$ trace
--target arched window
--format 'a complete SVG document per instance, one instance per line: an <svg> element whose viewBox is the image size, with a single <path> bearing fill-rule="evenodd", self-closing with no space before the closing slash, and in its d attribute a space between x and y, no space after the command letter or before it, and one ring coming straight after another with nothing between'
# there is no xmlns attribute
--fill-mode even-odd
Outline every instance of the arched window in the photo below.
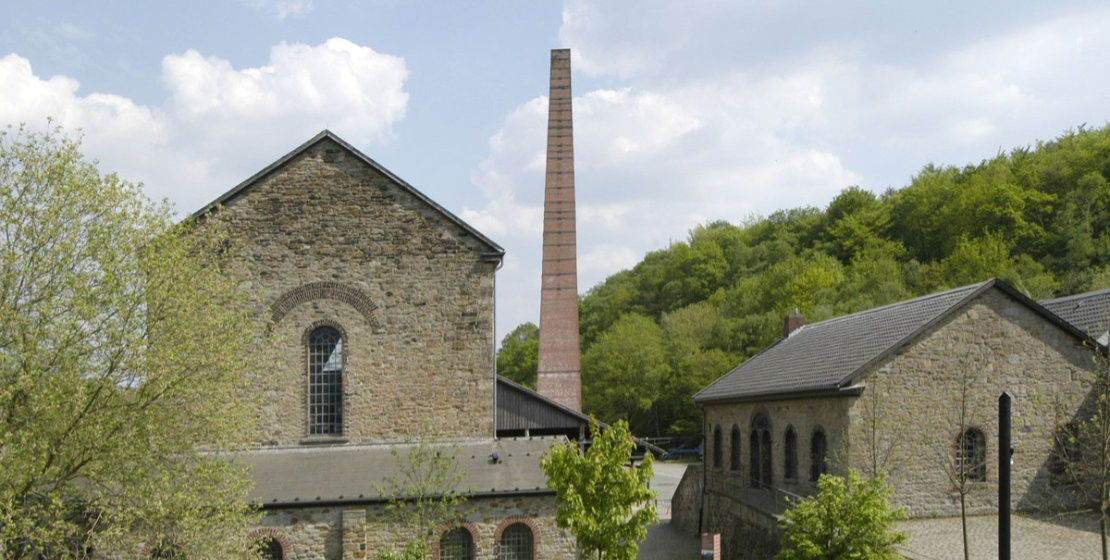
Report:
<svg viewBox="0 0 1110 560"><path fill-rule="evenodd" d="M750 460L750 479L752 487L770 486L772 482L772 462L771 453L772 445L769 420L765 414L759 412L752 421L752 428L749 442Z"/></svg>
<svg viewBox="0 0 1110 560"><path fill-rule="evenodd" d="M713 467L719 469L722 467L722 437L720 425L714 427L713 438Z"/></svg>
<svg viewBox="0 0 1110 560"><path fill-rule="evenodd" d="M741 449L741 435L739 427L737 425L733 425L730 438L730 470L737 473L740 471L741 457L740 459Z"/></svg>
<svg viewBox="0 0 1110 560"><path fill-rule="evenodd" d="M473 539L469 531L465 527L457 526L443 533L440 540L439 547L439 556L440 560L473 560L474 556L474 546Z"/></svg>
<svg viewBox="0 0 1110 560"><path fill-rule="evenodd" d="M958 480L975 481L986 481L986 444L985 437L982 431L976 428L968 428L957 438L956 447L956 472Z"/></svg>
<svg viewBox="0 0 1110 560"><path fill-rule="evenodd" d="M784 478L789 479L797 479L798 474L797 463L797 440L795 431L792 426L787 426L784 436Z"/></svg>
<svg viewBox="0 0 1110 560"><path fill-rule="evenodd" d="M258 540L256 544L257 549L264 560L282 560L285 558L283 548L281 543L278 539L271 536L267 536Z"/></svg>
<svg viewBox="0 0 1110 560"><path fill-rule="evenodd" d="M814 431L811 439L810 456L810 481L817 481L821 474L827 473L827 441L824 432L819 428Z"/></svg>
<svg viewBox="0 0 1110 560"><path fill-rule="evenodd" d="M342 435L343 338L339 331L332 327L324 326L311 331L308 342L308 391L309 435Z"/></svg>
<svg viewBox="0 0 1110 560"><path fill-rule="evenodd" d="M534 540L531 528L523 523L513 523L504 530L501 535L500 545L499 560L533 560L534 550Z"/></svg>

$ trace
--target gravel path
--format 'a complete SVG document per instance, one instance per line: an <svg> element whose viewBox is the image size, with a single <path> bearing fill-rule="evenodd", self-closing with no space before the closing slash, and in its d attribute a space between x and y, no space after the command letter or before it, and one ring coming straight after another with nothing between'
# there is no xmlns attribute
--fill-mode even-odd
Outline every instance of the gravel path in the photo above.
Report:
<svg viewBox="0 0 1110 560"><path fill-rule="evenodd" d="M1088 514L1068 514L1034 518L1016 514L1012 517L1011 538L1012 558L1022 560L1073 560L1100 558L1101 549L1096 516ZM898 527L910 534L910 538L904 547L903 554L912 560L963 560L963 554L960 517L920 519L903 522ZM969 555L972 560L998 558L997 516L974 516L968 518Z"/></svg>

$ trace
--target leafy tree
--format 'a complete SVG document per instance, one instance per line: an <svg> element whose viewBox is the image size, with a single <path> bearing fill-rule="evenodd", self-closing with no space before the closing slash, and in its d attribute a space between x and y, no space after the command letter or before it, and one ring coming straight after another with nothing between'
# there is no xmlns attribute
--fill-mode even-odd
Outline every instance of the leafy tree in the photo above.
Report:
<svg viewBox="0 0 1110 560"><path fill-rule="evenodd" d="M428 540L437 527L450 520L463 516L469 492L460 490L465 477L454 458L457 448L440 443L432 436L430 427L425 427L423 435L405 446L391 448L391 454L399 466L398 474L387 478L378 490L382 495L392 497L386 507L387 515L411 538L400 551L386 550L377 555L378 560L417 560L429 557Z"/></svg>
<svg viewBox="0 0 1110 560"><path fill-rule="evenodd" d="M631 560L635 558L641 541L646 538L647 527L658 519L654 502L657 493L649 488L652 472L652 461L649 453L639 467L629 466L631 453L636 447L626 424L622 420L603 430L591 417L590 432L594 438L585 453L575 444L556 446L541 458L541 465L548 479L548 487L557 493L556 521L559 527L569 529L575 537L580 553L599 560Z"/></svg>
<svg viewBox="0 0 1110 560"><path fill-rule="evenodd" d="M503 338L496 359L497 370L498 374L527 387L534 389L536 385L538 362L538 347L539 329L535 324L528 322L518 326Z"/></svg>
<svg viewBox="0 0 1110 560"><path fill-rule="evenodd" d="M597 341L582 355L582 374L586 410L605 418L624 419L639 433L662 434L663 426L658 407L664 384L670 373L663 345L663 335L661 327L648 317L636 313L623 316L600 336Z"/></svg>
<svg viewBox="0 0 1110 560"><path fill-rule="evenodd" d="M7 558L82 558L92 551L128 550L153 542L168 542L189 557L239 557L249 549L246 529L258 519L246 502L249 479L244 467L202 449L235 449L253 435L254 406L244 373L263 367L254 360L262 332L221 253L230 242L215 223L199 229L192 223L173 225L171 208L145 199L139 186L102 173L79 153L79 143L56 128L42 134L12 127L0 133L0 556Z"/></svg>
<svg viewBox="0 0 1110 560"><path fill-rule="evenodd" d="M782 547L776 558L780 560L879 560L900 558L894 547L906 540L906 535L894 529L894 523L906 517L902 508L893 508L889 501L890 490L881 477L862 479L856 471L849 469L846 477L824 474L819 477L817 495L799 501L783 515L779 525L783 532Z"/></svg>

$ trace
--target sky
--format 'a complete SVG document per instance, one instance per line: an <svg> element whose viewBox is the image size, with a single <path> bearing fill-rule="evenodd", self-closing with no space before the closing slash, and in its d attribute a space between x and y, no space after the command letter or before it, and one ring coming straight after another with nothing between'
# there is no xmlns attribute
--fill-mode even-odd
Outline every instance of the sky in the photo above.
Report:
<svg viewBox="0 0 1110 560"><path fill-rule="evenodd" d="M69 130L82 130L84 153L129 180L143 183L147 195L172 202L181 216L191 213L327 128L507 249L497 280L497 340L525 321L538 322L547 95L550 49L571 48L578 221L579 291L583 294L612 274L635 265L647 253L686 239L695 226L721 219L736 224L786 208L825 207L839 191L854 184L877 193L905 186L925 164L964 166L1080 128L1110 123L1110 6L1104 2L882 2L789 0L669 2L650 0L583 1L234 0L175 2L0 2L0 125L19 123L45 129L48 117Z"/></svg>

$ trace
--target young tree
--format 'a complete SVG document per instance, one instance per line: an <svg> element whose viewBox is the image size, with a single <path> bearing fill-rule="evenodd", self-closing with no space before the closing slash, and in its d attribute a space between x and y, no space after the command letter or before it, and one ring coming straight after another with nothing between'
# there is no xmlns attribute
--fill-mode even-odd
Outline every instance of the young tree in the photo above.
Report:
<svg viewBox="0 0 1110 560"><path fill-rule="evenodd" d="M893 508L889 501L890 490L881 476L863 480L856 471L849 469L846 478L823 473L818 482L818 494L801 500L785 513L778 524L783 531L782 546L776 560L837 560L848 558L859 560L882 560L898 558L895 547L906 540L906 535L893 529L894 524L906 516L901 508Z"/></svg>
<svg viewBox="0 0 1110 560"><path fill-rule="evenodd" d="M399 466L398 474L387 478L379 490L381 494L392 498L387 507L387 512L396 523L407 531L411 538L400 551L386 550L377 555L377 560L420 560L430 557L428 539L437 527L450 520L465 516L464 511L469 492L460 490L465 477L454 458L456 449L452 446L437 443L431 435L421 437L404 447L395 447L390 451ZM430 434L430 429L425 428L425 433Z"/></svg>
<svg viewBox="0 0 1110 560"><path fill-rule="evenodd" d="M170 207L146 200L138 186L104 174L81 156L78 143L56 128L42 134L11 127L0 133L0 558L83 558L91 551L133 550L170 540L180 553L193 557L236 557L245 554L247 529L257 519L246 501L248 478L244 468L206 449L233 450L253 433L253 407L244 374L255 367L253 350L262 333L220 254L229 242L217 226L197 228L191 223L174 225Z"/></svg>
<svg viewBox="0 0 1110 560"><path fill-rule="evenodd" d="M647 527L658 519L654 502L657 493L648 487L652 476L652 461L649 453L639 467L629 466L631 454L635 446L626 422L620 421L604 430L591 417L590 432L593 438L587 451L582 452L578 446L571 444L553 447L540 461L548 480L548 487L556 491L558 504L556 520L559 527L568 528L575 537L580 553L601 560L632 560L637 554L640 542L646 537Z"/></svg>

